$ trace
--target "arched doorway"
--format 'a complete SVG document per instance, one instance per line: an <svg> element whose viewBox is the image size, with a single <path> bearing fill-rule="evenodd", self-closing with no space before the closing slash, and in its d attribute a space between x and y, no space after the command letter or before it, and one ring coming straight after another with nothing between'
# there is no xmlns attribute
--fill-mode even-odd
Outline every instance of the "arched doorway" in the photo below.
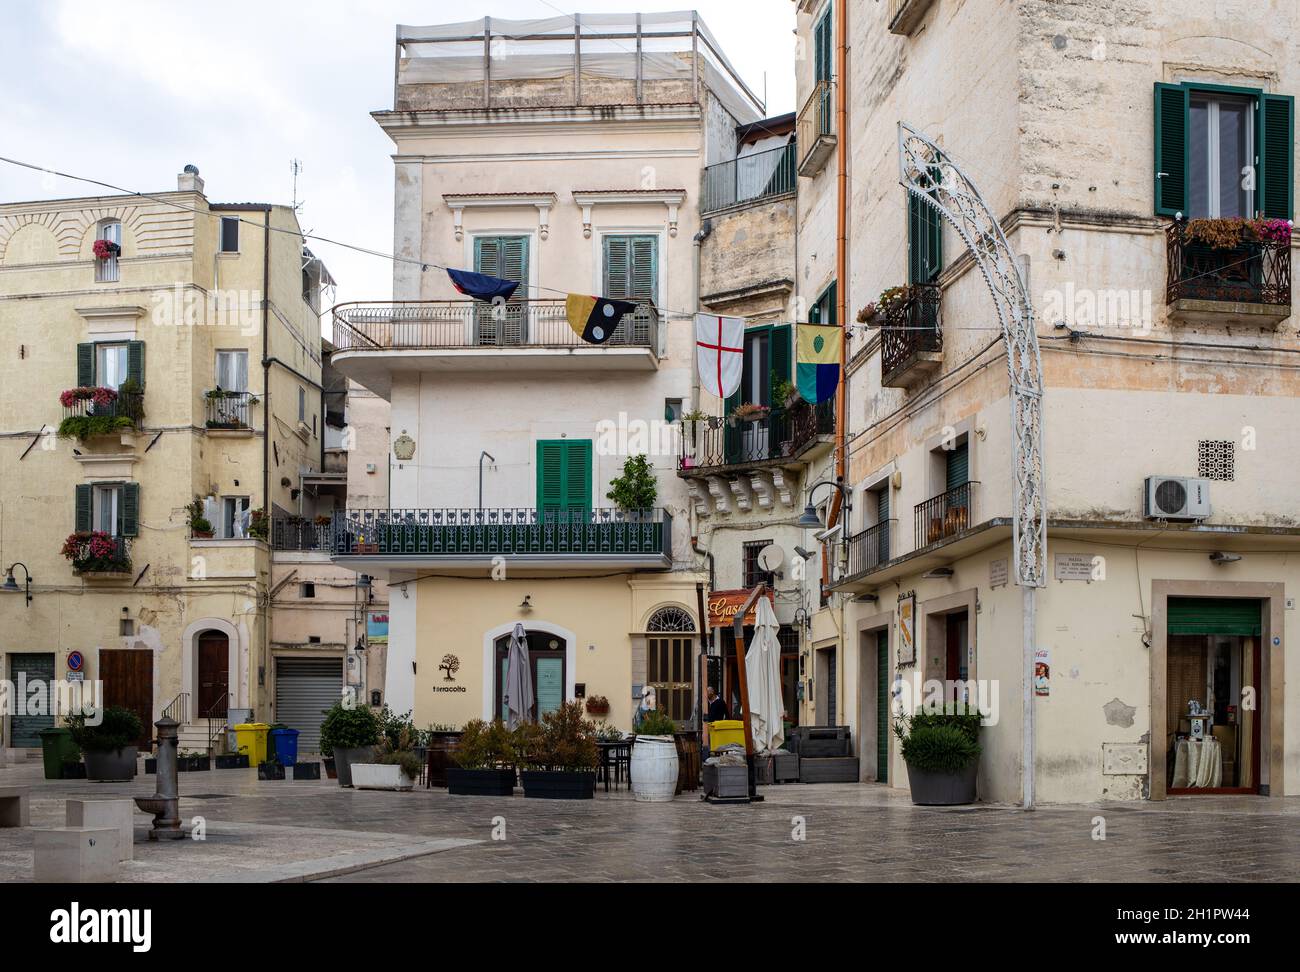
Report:
<svg viewBox="0 0 1300 972"><path fill-rule="evenodd" d="M197 693L193 718L206 718L225 715L229 697L229 663L230 645L228 635L220 630L210 629L201 632L196 639L196 685Z"/></svg>
<svg viewBox="0 0 1300 972"><path fill-rule="evenodd" d="M544 631L528 630L527 635L534 698L533 719L539 720L543 714L557 710L567 698L567 640L560 635ZM493 715L505 720L507 716L503 697L507 670L511 635L507 633L496 638L494 644L494 698Z"/></svg>

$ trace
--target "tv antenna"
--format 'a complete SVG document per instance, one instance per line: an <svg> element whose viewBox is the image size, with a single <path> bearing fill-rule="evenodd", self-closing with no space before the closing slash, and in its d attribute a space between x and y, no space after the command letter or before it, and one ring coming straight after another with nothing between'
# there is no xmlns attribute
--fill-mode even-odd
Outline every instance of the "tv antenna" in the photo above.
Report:
<svg viewBox="0 0 1300 972"><path fill-rule="evenodd" d="M295 213L299 213L303 204L298 198L298 179L299 175L303 170L303 164L299 159L293 158L290 164L293 184L292 195L293 199L292 204L292 208Z"/></svg>

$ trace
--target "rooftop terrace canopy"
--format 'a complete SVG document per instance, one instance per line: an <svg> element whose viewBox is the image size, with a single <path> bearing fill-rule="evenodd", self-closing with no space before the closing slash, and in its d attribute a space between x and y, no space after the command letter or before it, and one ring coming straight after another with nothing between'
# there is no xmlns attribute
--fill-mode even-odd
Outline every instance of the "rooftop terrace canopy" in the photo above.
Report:
<svg viewBox="0 0 1300 972"><path fill-rule="evenodd" d="M472 21L430 26L398 26L396 46L396 85L575 79L587 78L647 81L702 80L740 124L752 123L765 115L765 106L737 74L706 24L694 10L677 12L577 14L525 20L510 20L488 17Z"/></svg>

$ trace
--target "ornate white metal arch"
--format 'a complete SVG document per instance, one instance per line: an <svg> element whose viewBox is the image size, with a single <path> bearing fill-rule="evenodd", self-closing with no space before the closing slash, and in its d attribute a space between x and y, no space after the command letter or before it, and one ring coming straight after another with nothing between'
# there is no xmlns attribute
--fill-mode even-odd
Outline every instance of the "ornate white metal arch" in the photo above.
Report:
<svg viewBox="0 0 1300 972"><path fill-rule="evenodd" d="M931 139L901 121L898 132L901 184L950 223L969 248L991 292L1005 341L1010 387L1013 459L1013 542L1015 583L1028 587L1043 587L1046 581L1046 505L1043 476L1042 366L1031 301L1025 282L1000 225L973 182Z"/></svg>

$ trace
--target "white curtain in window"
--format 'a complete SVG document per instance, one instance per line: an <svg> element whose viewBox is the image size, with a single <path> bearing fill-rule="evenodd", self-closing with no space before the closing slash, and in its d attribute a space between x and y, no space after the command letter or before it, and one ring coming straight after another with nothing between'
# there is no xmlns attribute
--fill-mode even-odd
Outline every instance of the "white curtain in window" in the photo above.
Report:
<svg viewBox="0 0 1300 972"><path fill-rule="evenodd" d="M96 376L98 385L115 389L120 387L127 379L127 345L100 345L97 349L97 369Z"/></svg>
<svg viewBox="0 0 1300 972"><path fill-rule="evenodd" d="M248 355L246 351L218 351L217 356L217 369L216 380L218 387L226 391L247 392L248 370Z"/></svg>

